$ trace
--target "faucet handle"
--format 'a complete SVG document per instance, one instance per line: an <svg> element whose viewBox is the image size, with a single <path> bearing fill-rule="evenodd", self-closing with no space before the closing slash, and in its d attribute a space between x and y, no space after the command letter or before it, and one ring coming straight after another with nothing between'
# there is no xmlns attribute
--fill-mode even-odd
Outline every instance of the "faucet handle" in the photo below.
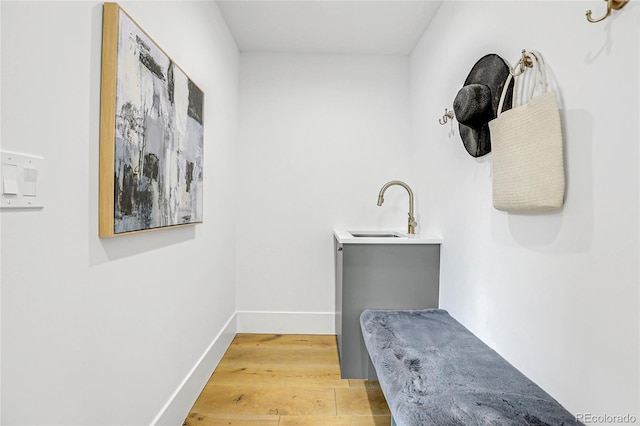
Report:
<svg viewBox="0 0 640 426"><path fill-rule="evenodd" d="M415 233L415 229L418 225L417 221L415 219L412 215L409 215L408 222L408 232L409 234L413 234Z"/></svg>

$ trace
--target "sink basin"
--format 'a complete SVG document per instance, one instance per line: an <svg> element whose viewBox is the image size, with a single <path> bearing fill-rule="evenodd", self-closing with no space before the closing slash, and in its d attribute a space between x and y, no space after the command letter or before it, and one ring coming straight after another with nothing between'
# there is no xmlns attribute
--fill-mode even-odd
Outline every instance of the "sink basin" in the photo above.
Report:
<svg viewBox="0 0 640 426"><path fill-rule="evenodd" d="M350 228L338 228L333 231L336 243L342 245L342 244L365 245L371 244L389 245L424 244L441 244L443 238L425 234L414 234L410 235L402 231L397 231L392 228L382 229L366 229L351 228L354 230L347 230Z"/></svg>
<svg viewBox="0 0 640 426"><path fill-rule="evenodd" d="M352 236L358 238L402 238L407 236L398 232L362 231L348 231Z"/></svg>

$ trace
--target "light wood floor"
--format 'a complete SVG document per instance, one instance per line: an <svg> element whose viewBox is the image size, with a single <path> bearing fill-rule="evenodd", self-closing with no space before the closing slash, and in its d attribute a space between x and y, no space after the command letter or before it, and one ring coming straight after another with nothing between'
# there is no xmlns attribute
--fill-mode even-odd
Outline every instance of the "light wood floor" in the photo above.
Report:
<svg viewBox="0 0 640 426"><path fill-rule="evenodd" d="M366 425L389 426L391 422L389 409L377 382L361 380L342 380L340 376L336 337L326 335L278 335L238 334L234 340L185 420L184 426L237 425L286 426L303 425L333 426L338 425Z"/></svg>

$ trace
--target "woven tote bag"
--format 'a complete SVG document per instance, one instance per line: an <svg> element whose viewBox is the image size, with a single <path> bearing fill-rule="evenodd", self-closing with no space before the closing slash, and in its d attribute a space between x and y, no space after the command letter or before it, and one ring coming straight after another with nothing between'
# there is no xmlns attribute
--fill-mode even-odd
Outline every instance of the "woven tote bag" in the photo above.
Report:
<svg viewBox="0 0 640 426"><path fill-rule="evenodd" d="M565 185L562 130L556 92L548 88L546 77L545 65L539 52L528 51L533 63L533 68L516 77L516 85L522 85L521 90L528 84L529 90L527 94L522 95L524 103L520 106L515 106L516 91L514 87L513 109L502 112L505 94L504 89L501 97L496 118L489 122L492 147L493 205L498 210L510 212L534 212L555 210L561 207L564 201ZM533 97L536 87L540 87L543 94ZM504 87L508 87L512 77L510 73ZM532 80L523 82L527 72Z"/></svg>

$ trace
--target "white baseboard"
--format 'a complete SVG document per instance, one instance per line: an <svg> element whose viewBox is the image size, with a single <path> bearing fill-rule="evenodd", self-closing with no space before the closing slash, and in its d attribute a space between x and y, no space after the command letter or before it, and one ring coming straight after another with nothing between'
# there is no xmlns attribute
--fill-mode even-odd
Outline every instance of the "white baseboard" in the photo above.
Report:
<svg viewBox="0 0 640 426"><path fill-rule="evenodd" d="M280 312L258 311L237 311L231 317L187 375L152 422L151 426L169 426L181 425L188 413L237 333L294 334L335 334L335 312Z"/></svg>
<svg viewBox="0 0 640 426"><path fill-rule="evenodd" d="M234 313L188 374L150 425L171 425L169 426L181 425L213 372L225 353L236 334L237 324L237 315Z"/></svg>
<svg viewBox="0 0 640 426"><path fill-rule="evenodd" d="M244 333L285 334L335 334L335 312L283 312L261 311L237 311L237 333Z"/></svg>

